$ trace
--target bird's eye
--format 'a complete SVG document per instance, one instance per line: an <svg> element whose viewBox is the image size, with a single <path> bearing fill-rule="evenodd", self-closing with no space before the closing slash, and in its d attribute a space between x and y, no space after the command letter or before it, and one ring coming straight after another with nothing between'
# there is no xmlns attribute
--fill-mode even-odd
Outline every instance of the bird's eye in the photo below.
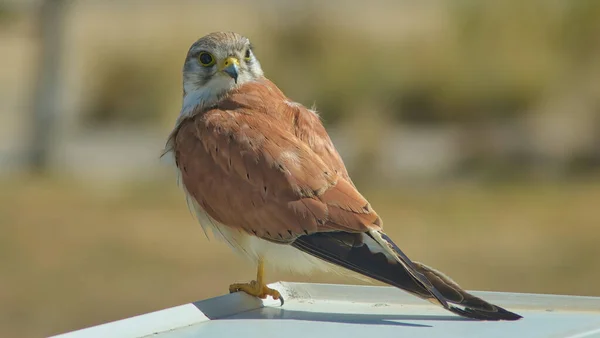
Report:
<svg viewBox="0 0 600 338"><path fill-rule="evenodd" d="M201 52L198 57L198 59L201 65L207 67L211 66L215 64L215 60L213 56L210 53L206 52Z"/></svg>
<svg viewBox="0 0 600 338"><path fill-rule="evenodd" d="M251 59L251 53L250 49L247 49L244 56L247 62L248 61Z"/></svg>

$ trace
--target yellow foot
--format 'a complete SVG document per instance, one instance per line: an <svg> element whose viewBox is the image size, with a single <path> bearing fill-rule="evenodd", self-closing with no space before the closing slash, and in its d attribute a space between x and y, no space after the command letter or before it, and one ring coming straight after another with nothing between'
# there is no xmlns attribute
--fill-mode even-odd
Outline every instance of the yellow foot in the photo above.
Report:
<svg viewBox="0 0 600 338"><path fill-rule="evenodd" d="M276 290L270 288L265 285L261 285L256 281L252 281L249 283L238 283L230 285L229 289L230 293L242 291L252 296L257 297L263 299L270 295L274 299L279 299L283 306L284 300L280 293Z"/></svg>

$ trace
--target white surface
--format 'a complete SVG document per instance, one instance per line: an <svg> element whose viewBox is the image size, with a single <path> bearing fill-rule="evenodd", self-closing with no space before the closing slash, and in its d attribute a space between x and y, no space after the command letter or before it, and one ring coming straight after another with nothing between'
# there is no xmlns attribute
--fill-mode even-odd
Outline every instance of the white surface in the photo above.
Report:
<svg viewBox="0 0 600 338"><path fill-rule="evenodd" d="M600 337L600 297L588 297L483 292L471 292L487 300L520 314L525 318L518 321L485 322L465 319L392 287L356 286L323 284L275 283L270 286L280 291L285 298L284 306L271 299L262 301L242 293L231 294L76 331L57 336L63 338L126 337L188 338L195 337L287 337L353 337L363 335L375 335L379 338L386 337L558 337L581 338Z"/></svg>

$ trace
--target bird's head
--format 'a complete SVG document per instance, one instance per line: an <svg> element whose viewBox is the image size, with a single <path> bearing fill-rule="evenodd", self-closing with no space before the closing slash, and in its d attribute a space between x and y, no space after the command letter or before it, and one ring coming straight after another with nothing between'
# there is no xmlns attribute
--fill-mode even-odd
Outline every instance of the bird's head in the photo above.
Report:
<svg viewBox="0 0 600 338"><path fill-rule="evenodd" d="M186 114L185 110L192 110L198 105L209 106L215 103L225 94L231 90L245 83L263 77L263 72L259 63L254 54L249 39L236 33L230 32L214 32L199 39L189 49L183 68L183 85L184 93L182 114Z"/></svg>

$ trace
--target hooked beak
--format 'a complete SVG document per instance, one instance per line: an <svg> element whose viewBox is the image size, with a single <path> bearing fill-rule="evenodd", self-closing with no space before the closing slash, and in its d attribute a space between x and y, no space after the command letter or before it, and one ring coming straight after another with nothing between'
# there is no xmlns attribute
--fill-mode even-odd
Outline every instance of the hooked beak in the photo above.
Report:
<svg viewBox="0 0 600 338"><path fill-rule="evenodd" d="M224 62L220 70L230 76L234 81L237 84L239 66L239 62L237 58L233 57L228 57Z"/></svg>

